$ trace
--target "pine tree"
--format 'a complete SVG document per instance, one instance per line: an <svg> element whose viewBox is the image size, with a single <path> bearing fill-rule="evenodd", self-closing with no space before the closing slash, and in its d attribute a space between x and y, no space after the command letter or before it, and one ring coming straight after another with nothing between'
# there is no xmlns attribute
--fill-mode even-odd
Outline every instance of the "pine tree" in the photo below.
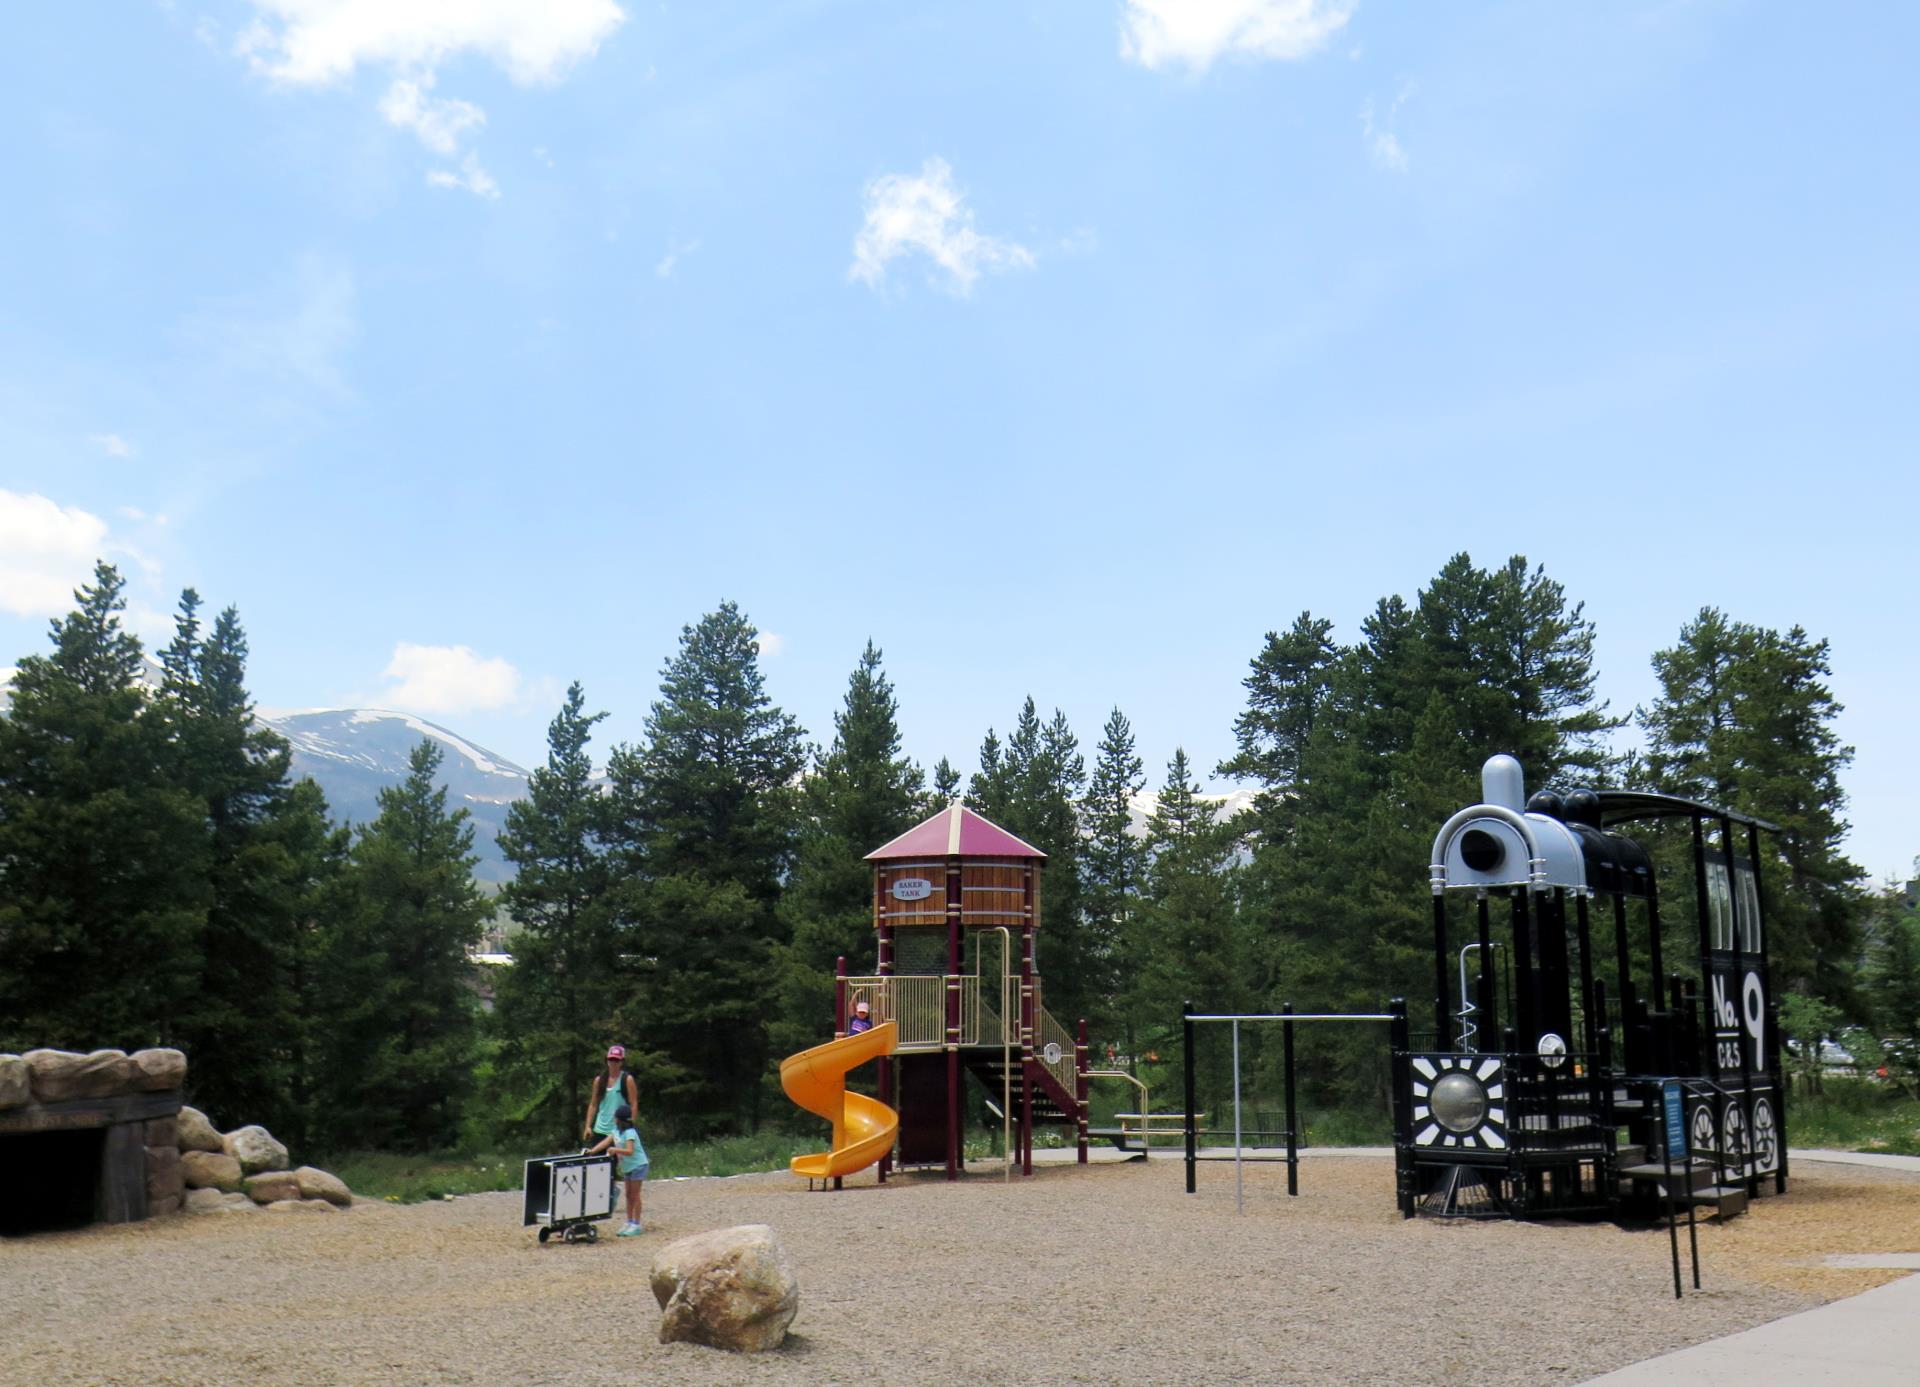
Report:
<svg viewBox="0 0 1920 1387"><path fill-rule="evenodd" d="M779 907L792 941L779 947L780 1019L771 1032L774 1050L782 1054L819 1042L831 1025L834 960L845 955L856 974L870 972L875 948L871 901L871 870L863 856L909 828L922 814L922 773L901 751L897 698L881 667L881 652L869 641L850 679L842 710L835 715L835 741L817 760L802 792L802 820L797 861Z"/></svg>
<svg viewBox="0 0 1920 1387"><path fill-rule="evenodd" d="M283 811L273 820L273 832L292 867L286 883L296 925L288 963L288 982L295 1001L294 1016L284 1042L290 1073L291 1117L272 1130L296 1150L318 1145L322 1134L316 1122L326 1075L324 1057L337 1025L336 1006L340 991L329 967L334 933L352 918L347 861L352 842L352 830L331 824L323 793L313 780L305 777L291 785Z"/></svg>
<svg viewBox="0 0 1920 1387"><path fill-rule="evenodd" d="M623 997L619 938L614 924L610 869L603 838L604 808L594 787L588 747L593 727L605 714L586 714L583 688L576 681L548 729L548 760L531 774L526 798L510 806L497 843L518 872L499 897L518 930L513 940L514 963L499 980L491 1029L498 1046L502 1115L509 1127L547 1142L563 1141L576 1131L603 1046L619 1038L615 1013Z"/></svg>
<svg viewBox="0 0 1920 1387"><path fill-rule="evenodd" d="M988 818L1047 854L1037 949L1045 989L1044 1004L1065 1026L1107 1008L1110 999L1099 990L1100 965L1087 934L1080 870L1081 836L1077 805L1086 784L1085 762L1065 715L1058 710L1043 724L1033 698L1029 696L1003 748L990 729L980 751L981 768L969 784L968 803Z"/></svg>
<svg viewBox="0 0 1920 1387"><path fill-rule="evenodd" d="M1160 1033L1178 1060L1178 1022L1183 1001L1193 1000L1209 1011L1242 1010L1248 1000L1246 955L1238 909L1238 874L1233 865L1234 847L1231 831L1217 821L1217 806L1202 798L1183 747L1170 759L1154 813L1148 821L1146 843L1151 859L1139 912L1137 963L1126 984L1128 1009L1149 1036ZM1219 1046L1208 1046L1196 1058L1203 1101L1215 1102L1231 1083L1230 1057Z"/></svg>
<svg viewBox="0 0 1920 1387"><path fill-rule="evenodd" d="M944 755L935 765L932 778L932 787L925 806L928 814L939 811L962 797L962 777Z"/></svg>
<svg viewBox="0 0 1920 1387"><path fill-rule="evenodd" d="M203 634L199 595L190 588L182 594L174 638L162 653L163 678L154 714L171 732L171 775L204 806L207 909L193 952L200 966L197 984L181 998L175 1039L190 1057L194 1098L208 1110L282 1127L298 1117L292 1044L299 1008L293 971L306 883L314 867L297 854L316 841L312 804L291 798L289 746L281 736L258 722L244 680L249 647L236 610L227 607Z"/></svg>
<svg viewBox="0 0 1920 1387"><path fill-rule="evenodd" d="M1676 645L1653 656L1662 693L1640 718L1647 736L1646 769L1657 788L1776 823L1781 832L1761 835L1771 959L1776 981L1844 1005L1851 1005L1863 907L1858 868L1839 851L1847 827L1839 775L1853 757L1832 729L1841 708L1825 681L1830 674L1828 642L1812 640L1799 626L1783 633L1734 621L1710 607L1682 629Z"/></svg>
<svg viewBox="0 0 1920 1387"><path fill-rule="evenodd" d="M1519 756L1534 787L1556 779L1592 780L1612 772L1605 739L1618 722L1594 696L1593 626L1560 585L1518 556L1489 572L1461 553L1450 560L1411 602L1393 595L1378 601L1351 647L1335 647L1325 624L1304 616L1256 655L1247 684L1250 701L1236 728L1239 753L1222 770L1252 779L1260 791L1255 842L1241 897L1248 922L1246 964L1262 1006L1286 1000L1337 1010L1375 1010L1389 995L1405 995L1420 1014L1431 1008L1430 910L1423 867L1432 835L1449 813L1478 797L1476 771L1486 757L1501 750ZM1306 1093L1348 1091L1367 1065L1356 1042L1331 1038L1301 1073Z"/></svg>
<svg viewBox="0 0 1920 1387"><path fill-rule="evenodd" d="M1254 824L1269 841L1280 841L1290 833L1297 795L1302 785L1304 759L1314 728L1328 704L1341 649L1331 639L1332 623L1303 611L1284 636L1270 630L1246 677L1247 706L1234 722L1236 754L1219 765L1218 774L1257 782Z"/></svg>
<svg viewBox="0 0 1920 1387"><path fill-rule="evenodd" d="M1146 843L1133 832L1133 800L1144 787L1143 763L1137 754L1131 724L1117 706L1104 726L1094 768L1079 809L1086 833L1083 849L1083 885L1088 948L1089 986L1094 996L1112 999L1139 964L1133 956L1132 926L1147 859ZM1110 1005L1094 1018L1108 1035L1119 1021ZM1127 1051L1134 1052L1134 1038L1129 1027Z"/></svg>
<svg viewBox="0 0 1920 1387"><path fill-rule="evenodd" d="M761 1106L768 1051L766 996L783 931L775 907L795 850L797 782L805 763L803 732L765 693L756 629L729 601L682 632L679 650L664 666L660 699L651 706L643 747L618 749L610 761L611 841L629 878L620 903L627 948L638 962L630 1026L643 1048L638 1069L651 1078L661 1104L696 1132L753 1123Z"/></svg>
<svg viewBox="0 0 1920 1387"><path fill-rule="evenodd" d="M52 653L24 658L12 682L9 715L0 719L0 1048L139 1046L173 1041L179 1003L196 985L195 942L207 915L204 810L173 778L164 721L147 715L150 700L140 681L142 647L123 627L124 582L114 566L101 562L91 584L76 591L77 609L51 624Z"/></svg>
<svg viewBox="0 0 1920 1387"><path fill-rule="evenodd" d="M480 1019L467 956L492 908L472 880L474 831L466 808L448 809L446 788L434 784L444 753L425 738L411 752L406 780L379 792L379 815L361 830L349 854L353 910L332 935L326 970L333 992L320 1115L335 1145L421 1151L451 1145L457 1138L472 1089Z"/></svg>
<svg viewBox="0 0 1920 1387"><path fill-rule="evenodd" d="M1911 1097L1920 1098L1920 914L1907 891L1891 885L1875 901L1875 930L1864 979L1864 1008L1871 1030L1850 1038L1857 1051L1874 1045L1889 1077Z"/></svg>

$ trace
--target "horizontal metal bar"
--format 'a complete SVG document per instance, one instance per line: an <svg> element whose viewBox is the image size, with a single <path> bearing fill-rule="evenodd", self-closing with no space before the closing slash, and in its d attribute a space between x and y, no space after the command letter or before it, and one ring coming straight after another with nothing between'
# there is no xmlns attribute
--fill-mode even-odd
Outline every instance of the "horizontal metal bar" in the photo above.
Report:
<svg viewBox="0 0 1920 1387"><path fill-rule="evenodd" d="M1203 1022L1235 1021L1282 1022L1355 1021L1390 1021L1396 1018L1390 1014L1192 1014L1184 1017L1186 1021Z"/></svg>

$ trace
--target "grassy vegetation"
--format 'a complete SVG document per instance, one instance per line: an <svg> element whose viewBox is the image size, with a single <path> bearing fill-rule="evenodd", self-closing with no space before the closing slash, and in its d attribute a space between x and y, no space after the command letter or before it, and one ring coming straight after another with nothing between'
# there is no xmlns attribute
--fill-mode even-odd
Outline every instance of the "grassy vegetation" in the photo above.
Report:
<svg viewBox="0 0 1920 1387"><path fill-rule="evenodd" d="M1789 1143L1795 1148L1820 1148L1920 1156L1920 1104L1888 1083L1864 1079L1826 1078L1820 1094L1808 1096L1796 1091L1788 1103L1787 1118Z"/></svg>
<svg viewBox="0 0 1920 1387"><path fill-rule="evenodd" d="M407 1204L447 1196L521 1188L525 1156L495 1153L434 1152L415 1155L349 1151L325 1163L359 1196ZM750 1136L726 1137L691 1143L670 1142L649 1146L651 1180L690 1176L716 1176L784 1169L792 1156L824 1148L823 1139L769 1129Z"/></svg>
<svg viewBox="0 0 1920 1387"><path fill-rule="evenodd" d="M1795 1094L1787 1113L1792 1146L1920 1155L1920 1104L1888 1084L1858 1079L1828 1078L1820 1095ZM325 1162L360 1196L408 1203L454 1195L521 1188L524 1155L441 1152L418 1155L352 1152ZM823 1148L824 1127L819 1135L770 1129L748 1136L720 1137L697 1142L662 1141L649 1148L652 1179L725 1175L784 1169L792 1156ZM1303 1141L1310 1146L1383 1145L1392 1141L1388 1113L1369 1109L1302 1109ZM969 1131L965 1150L969 1160L991 1159L997 1154L999 1132L982 1127ZM1280 1124L1278 1105L1248 1104L1243 1114L1244 1128ZM1127 1098L1095 1091L1093 1125L1105 1125ZM1043 1129L1036 1134L1036 1146L1057 1146L1071 1141L1066 1132ZM1230 1107L1207 1115L1208 1124L1231 1129Z"/></svg>

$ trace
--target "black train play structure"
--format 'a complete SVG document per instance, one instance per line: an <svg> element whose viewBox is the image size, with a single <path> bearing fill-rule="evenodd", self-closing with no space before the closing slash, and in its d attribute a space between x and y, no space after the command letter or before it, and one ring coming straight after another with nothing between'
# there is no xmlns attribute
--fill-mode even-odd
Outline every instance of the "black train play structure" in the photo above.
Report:
<svg viewBox="0 0 1920 1387"><path fill-rule="evenodd" d="M1668 1189L1661 1101L1669 1083L1682 1093L1687 1156L1670 1167L1675 1191L1723 1217L1740 1213L1765 1184L1784 1192L1787 1172L1778 1029L1768 973L1758 834L1770 825L1723 809L1658 794L1611 790L1524 795L1522 767L1504 754L1485 763L1481 803L1453 814L1435 838L1430 866L1434 936L1434 1044L1403 1042L1394 1055L1394 1109L1398 1199L1402 1212L1462 1216L1625 1216L1652 1211ZM1697 941L1663 940L1660 892L1650 854L1619 827L1662 820L1689 824ZM1664 961L1697 944L1698 979L1665 974Z"/></svg>

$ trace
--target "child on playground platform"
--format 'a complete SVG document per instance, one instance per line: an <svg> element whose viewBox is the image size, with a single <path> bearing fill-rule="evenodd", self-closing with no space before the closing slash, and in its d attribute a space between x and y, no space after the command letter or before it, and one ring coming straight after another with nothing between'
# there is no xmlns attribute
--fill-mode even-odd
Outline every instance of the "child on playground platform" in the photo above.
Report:
<svg viewBox="0 0 1920 1387"><path fill-rule="evenodd" d="M617 1170L625 1184L627 1221L616 1237L639 1236L644 1230L642 1224L642 1187L650 1165L648 1157L633 1121L632 1108L623 1103L613 1113L616 1129L591 1148L589 1154L611 1151L618 1157Z"/></svg>

